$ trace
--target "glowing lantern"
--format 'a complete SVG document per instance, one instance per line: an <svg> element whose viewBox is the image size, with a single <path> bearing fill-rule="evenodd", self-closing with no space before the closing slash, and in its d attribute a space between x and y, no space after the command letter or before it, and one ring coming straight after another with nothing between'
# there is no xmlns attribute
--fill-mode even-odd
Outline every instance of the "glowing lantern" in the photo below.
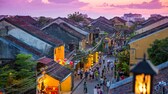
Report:
<svg viewBox="0 0 168 94"><path fill-rule="evenodd" d="M133 72L133 78L134 78L133 82L134 80L133 85L133 92L136 94L152 94L152 87L153 79L153 75L156 75L158 73L158 69L151 63L146 61L145 55L144 54L144 59L136 65L131 69L131 72Z"/></svg>
<svg viewBox="0 0 168 94"><path fill-rule="evenodd" d="M74 62L70 61L70 65L73 65L73 63Z"/></svg>

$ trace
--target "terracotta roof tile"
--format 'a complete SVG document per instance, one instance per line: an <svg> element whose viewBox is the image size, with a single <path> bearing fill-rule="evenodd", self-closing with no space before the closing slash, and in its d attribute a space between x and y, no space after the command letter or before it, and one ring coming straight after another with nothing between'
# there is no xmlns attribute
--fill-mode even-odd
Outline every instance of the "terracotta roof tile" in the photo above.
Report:
<svg viewBox="0 0 168 94"><path fill-rule="evenodd" d="M51 62L54 63L53 68L49 70L47 70L47 74L48 74L53 77L59 80L59 81L63 81L66 77L70 75L71 71L71 70L63 66L59 66L61 65L55 62Z"/></svg>
<svg viewBox="0 0 168 94"><path fill-rule="evenodd" d="M43 58L38 59L38 61L36 61L42 63L46 65L53 61L54 60L46 57L41 57Z"/></svg>
<svg viewBox="0 0 168 94"><path fill-rule="evenodd" d="M69 69L63 66L56 62L51 59L47 58L45 58L37 61L40 63L47 64L46 74L47 74L56 79L62 82L65 78L68 78L66 77L70 75L72 71Z"/></svg>
<svg viewBox="0 0 168 94"><path fill-rule="evenodd" d="M126 21L119 17L115 17L109 20L113 22L115 20L113 19L118 19L120 22L125 23L126 23Z"/></svg>
<svg viewBox="0 0 168 94"><path fill-rule="evenodd" d="M30 23L32 25L36 25L37 23L37 21L30 16L14 16L17 18L23 21Z"/></svg>

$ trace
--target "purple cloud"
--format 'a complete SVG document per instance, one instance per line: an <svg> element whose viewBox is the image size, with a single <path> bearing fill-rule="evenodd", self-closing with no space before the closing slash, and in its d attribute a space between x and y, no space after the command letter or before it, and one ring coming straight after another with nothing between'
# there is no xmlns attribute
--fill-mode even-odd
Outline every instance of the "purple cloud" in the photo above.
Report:
<svg viewBox="0 0 168 94"><path fill-rule="evenodd" d="M112 5L114 4L108 5L110 4L104 3L101 5L104 7L112 7L125 8L129 8L142 9L160 9L166 7L168 7L168 6L163 6L162 3L158 0L153 0L150 2L144 2L140 4L135 4L121 5Z"/></svg>
<svg viewBox="0 0 168 94"><path fill-rule="evenodd" d="M28 2L28 0L0 0L0 15L30 15L42 16L43 15L55 17L63 15L66 15L72 12L76 11L80 11L80 8L87 5L87 3L84 3L77 0L49 0L50 3L48 4L43 3L42 0L32 0L32 2Z"/></svg>

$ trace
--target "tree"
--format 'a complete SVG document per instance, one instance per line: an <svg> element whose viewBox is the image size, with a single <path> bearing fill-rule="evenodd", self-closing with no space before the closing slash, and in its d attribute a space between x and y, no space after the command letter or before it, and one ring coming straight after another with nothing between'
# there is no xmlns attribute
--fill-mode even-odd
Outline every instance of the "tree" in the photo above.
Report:
<svg viewBox="0 0 168 94"><path fill-rule="evenodd" d="M40 18L39 16L38 22L37 20L39 27L42 27L46 25L52 21L54 19L50 18L49 18L42 16Z"/></svg>
<svg viewBox="0 0 168 94"><path fill-rule="evenodd" d="M129 74L129 56L130 58L129 54L130 56L129 49L127 46L126 49L125 47L123 51L118 53L117 57L119 62L118 62L116 66L118 71L119 71L119 70L124 72L127 77Z"/></svg>
<svg viewBox="0 0 168 94"><path fill-rule="evenodd" d="M17 94L23 92L24 92L30 89L35 88L35 84L36 80L35 75L35 70L36 62L34 62L31 58L33 57L30 55L22 54L18 54L16 58L16 61L12 63L6 65L0 68L0 81L1 79L0 88L6 89L4 90L8 93L12 93Z"/></svg>
<svg viewBox="0 0 168 94"><path fill-rule="evenodd" d="M76 12L72 14L68 14L68 19L74 20L76 22L84 21L84 19L85 15L81 13L77 12Z"/></svg>
<svg viewBox="0 0 168 94"><path fill-rule="evenodd" d="M168 61L168 36L167 38L160 40L156 40L152 43L154 44L149 45L152 47L150 48L148 48L147 53L148 51L149 58L154 65L158 65L167 61Z"/></svg>

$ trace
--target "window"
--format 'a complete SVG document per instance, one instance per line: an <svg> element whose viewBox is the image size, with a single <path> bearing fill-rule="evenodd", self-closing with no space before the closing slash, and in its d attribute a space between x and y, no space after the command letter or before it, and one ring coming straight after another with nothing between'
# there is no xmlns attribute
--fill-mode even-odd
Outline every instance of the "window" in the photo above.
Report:
<svg viewBox="0 0 168 94"><path fill-rule="evenodd" d="M130 48L130 58L135 59L135 54L136 56L135 52L136 54L136 49L134 48Z"/></svg>

